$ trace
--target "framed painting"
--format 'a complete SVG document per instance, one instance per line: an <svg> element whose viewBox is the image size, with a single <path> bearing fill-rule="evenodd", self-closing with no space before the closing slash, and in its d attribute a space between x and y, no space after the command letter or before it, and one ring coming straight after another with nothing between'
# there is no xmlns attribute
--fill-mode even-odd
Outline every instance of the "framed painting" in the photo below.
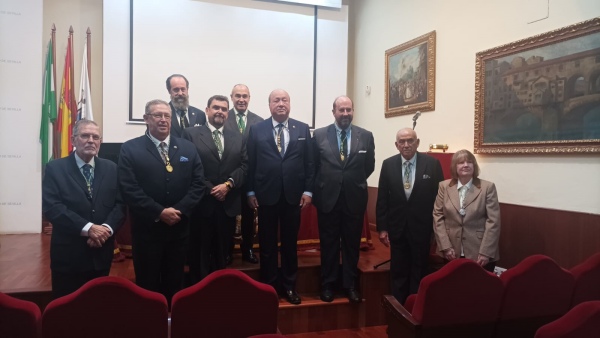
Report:
<svg viewBox="0 0 600 338"><path fill-rule="evenodd" d="M393 48L386 50L385 55L385 118L408 114L418 111L431 111L435 109L435 60L436 52L435 48L436 38L436 31L428 33Z"/></svg>
<svg viewBox="0 0 600 338"><path fill-rule="evenodd" d="M600 17L477 53L476 58L474 152L482 154L534 154L557 153L600 153Z"/></svg>

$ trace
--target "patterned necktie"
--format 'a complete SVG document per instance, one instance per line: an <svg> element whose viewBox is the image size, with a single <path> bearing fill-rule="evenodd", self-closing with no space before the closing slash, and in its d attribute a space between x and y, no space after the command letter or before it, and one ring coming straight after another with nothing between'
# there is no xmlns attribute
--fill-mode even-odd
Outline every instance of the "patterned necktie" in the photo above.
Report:
<svg viewBox="0 0 600 338"><path fill-rule="evenodd" d="M238 113L238 122L237 120L238 127L241 133L243 134L245 130L246 126L244 120L244 113Z"/></svg>
<svg viewBox="0 0 600 338"><path fill-rule="evenodd" d="M466 194L468 190L468 187L465 185L464 185L459 189L460 205L461 209L465 208L464 207L464 201Z"/></svg>
<svg viewBox="0 0 600 338"><path fill-rule="evenodd" d="M221 132L218 130L214 130L212 134L213 134L213 138L218 150L219 159L220 158L222 158L223 148L223 147L220 136Z"/></svg>
<svg viewBox="0 0 600 338"><path fill-rule="evenodd" d="M189 123L187 119L186 118L186 111L182 110L181 112L180 110L180 125L182 129L185 128L189 127Z"/></svg>
<svg viewBox="0 0 600 338"><path fill-rule="evenodd" d="M404 164L404 188L406 189L410 189L411 185L411 173L412 163L408 161L405 161Z"/></svg>
<svg viewBox="0 0 600 338"><path fill-rule="evenodd" d="M167 159L168 153L167 149L166 144L165 142L161 142L160 145L160 150L161 156L165 164L167 164Z"/></svg>
<svg viewBox="0 0 600 338"><path fill-rule="evenodd" d="M88 198L91 199L92 197L93 187L93 183L94 177L92 171L92 167L90 164L86 164L82 166L82 170L84 177L86 181L88 193Z"/></svg>
<svg viewBox="0 0 600 338"><path fill-rule="evenodd" d="M277 125L278 130L277 131L277 146L280 153L282 157L284 156L285 152L285 133L283 132L284 128L284 125L280 123L280 124Z"/></svg>
<svg viewBox="0 0 600 338"><path fill-rule="evenodd" d="M340 138L341 140L340 153L340 157L342 161L346 161L345 160L347 157L348 152L347 139L346 131L342 129Z"/></svg>

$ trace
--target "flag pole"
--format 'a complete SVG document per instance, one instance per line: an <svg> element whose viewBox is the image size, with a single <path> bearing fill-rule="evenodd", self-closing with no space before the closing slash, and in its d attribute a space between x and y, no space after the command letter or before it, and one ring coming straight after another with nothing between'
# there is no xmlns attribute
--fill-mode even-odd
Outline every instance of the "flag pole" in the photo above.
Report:
<svg viewBox="0 0 600 338"><path fill-rule="evenodd" d="M91 73L91 31L89 27L88 27L86 32L87 50L87 69L88 77L90 84L89 82L90 91L91 89L91 80L92 82Z"/></svg>
<svg viewBox="0 0 600 338"><path fill-rule="evenodd" d="M70 77L71 89L70 87L71 95L71 99L69 103L71 114L71 119L72 123L71 128L74 126L77 120L77 106L73 107L74 99L74 46L74 42L73 35L74 31L72 26L70 26L69 33L69 39L71 40L70 51L71 56L70 61L70 65L71 71L69 75ZM71 150L73 149L69 149L69 151Z"/></svg>

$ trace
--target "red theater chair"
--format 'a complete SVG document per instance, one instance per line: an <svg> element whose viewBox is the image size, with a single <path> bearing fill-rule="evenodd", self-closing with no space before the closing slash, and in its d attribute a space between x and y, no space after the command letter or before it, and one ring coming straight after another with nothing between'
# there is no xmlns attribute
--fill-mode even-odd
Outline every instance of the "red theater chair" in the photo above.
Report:
<svg viewBox="0 0 600 338"><path fill-rule="evenodd" d="M277 333L277 321L279 301L277 294L271 286L255 281L242 272L232 269L217 270L200 282L175 294L172 301L171 322L171 338L194 337L210 337L245 338L251 335Z"/></svg>
<svg viewBox="0 0 600 338"><path fill-rule="evenodd" d="M38 306L34 303L14 298L0 292L0 337L21 338L39 338L41 333L41 312Z"/></svg>
<svg viewBox="0 0 600 338"><path fill-rule="evenodd" d="M458 259L450 262L436 272L429 275L422 279L419 289L418 294L410 296L407 302L412 311L407 310L392 295L385 295L383 301L387 316L389 337L491 337L493 332L500 306L502 294L502 284L499 278L493 274L486 271L474 261L465 259Z"/></svg>
<svg viewBox="0 0 600 338"><path fill-rule="evenodd" d="M534 255L526 258L514 267L503 273L500 278L504 285L504 292L498 324L496 330L496 337L516 338L521 337L532 337L538 328L562 316L569 310L574 286L574 276L568 271L563 269L549 257L542 255Z"/></svg>
<svg viewBox="0 0 600 338"><path fill-rule="evenodd" d="M101 338L111 337L116 338L149 337L164 338L168 336L168 311L166 299L163 295L143 289L126 279L118 277L100 277L89 282L73 293L55 300L48 304L42 316L42 330L44 338L68 338L72 337Z"/></svg>
<svg viewBox="0 0 600 338"><path fill-rule="evenodd" d="M575 287L572 302L572 307L584 301L600 300L600 251L590 257L582 263L574 267L570 270L575 279Z"/></svg>
<svg viewBox="0 0 600 338"><path fill-rule="evenodd" d="M554 321L539 328L535 334L535 338L571 338L594 337L600 336L600 301L587 301L577 305L562 317Z"/></svg>

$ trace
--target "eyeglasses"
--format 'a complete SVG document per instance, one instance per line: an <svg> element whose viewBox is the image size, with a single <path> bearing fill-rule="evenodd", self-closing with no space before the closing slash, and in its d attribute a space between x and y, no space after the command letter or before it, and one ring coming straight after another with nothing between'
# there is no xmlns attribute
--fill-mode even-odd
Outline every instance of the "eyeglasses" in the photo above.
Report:
<svg viewBox="0 0 600 338"><path fill-rule="evenodd" d="M410 146L414 144L416 140L411 138L410 139L400 140L395 141L400 145L402 145L406 144Z"/></svg>
<svg viewBox="0 0 600 338"><path fill-rule="evenodd" d="M155 119L159 120L163 118L166 120L170 120L171 118L171 114L165 113L160 114L156 113L152 113L148 114L145 114L151 116Z"/></svg>
<svg viewBox="0 0 600 338"><path fill-rule="evenodd" d="M102 138L98 135L85 133L86 134L79 134L73 135L78 137L82 140L86 141L90 139L91 138L95 141L97 141L101 139Z"/></svg>

